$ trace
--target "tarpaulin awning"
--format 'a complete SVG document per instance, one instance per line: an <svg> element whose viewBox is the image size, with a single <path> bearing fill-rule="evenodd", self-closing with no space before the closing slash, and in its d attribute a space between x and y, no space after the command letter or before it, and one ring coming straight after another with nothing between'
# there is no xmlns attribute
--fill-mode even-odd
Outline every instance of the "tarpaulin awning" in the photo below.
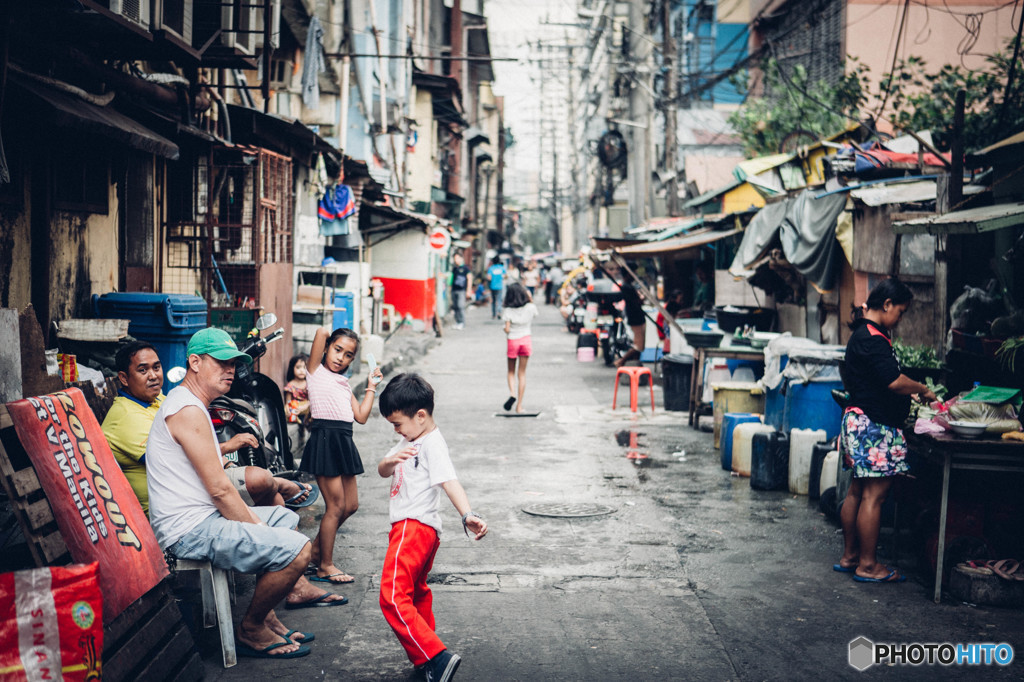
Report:
<svg viewBox="0 0 1024 682"><path fill-rule="evenodd" d="M11 83L24 90L46 109L45 115L54 126L72 128L97 135L132 148L173 160L179 159L179 149L176 144L109 106L99 106L67 92L61 91L12 72L9 77Z"/></svg>
<svg viewBox="0 0 1024 682"><path fill-rule="evenodd" d="M896 234L926 234L935 235L958 234L975 234L1024 225L1024 203L1005 203L984 207L976 208L906 221L893 223L893 229Z"/></svg>
<svg viewBox="0 0 1024 682"><path fill-rule="evenodd" d="M824 291L830 290L835 286L839 271L837 255L842 250L835 236L838 218L847 203L844 195L831 195L817 199L807 190L795 197L763 208L748 226L729 272L737 276L744 276L747 267L759 260L776 236L788 261L815 286Z"/></svg>
<svg viewBox="0 0 1024 682"><path fill-rule="evenodd" d="M922 181L896 184L882 184L850 190L850 196L869 206L874 207L891 204L931 202L937 198L937 183L933 180ZM967 185L962 188L964 196L982 192L985 188L979 185Z"/></svg>
<svg viewBox="0 0 1024 682"><path fill-rule="evenodd" d="M686 236L662 241L650 242L644 242L628 246L613 247L614 251L624 256L641 257L649 257L695 249L734 235L739 234L743 231L739 228L725 231L702 230Z"/></svg>

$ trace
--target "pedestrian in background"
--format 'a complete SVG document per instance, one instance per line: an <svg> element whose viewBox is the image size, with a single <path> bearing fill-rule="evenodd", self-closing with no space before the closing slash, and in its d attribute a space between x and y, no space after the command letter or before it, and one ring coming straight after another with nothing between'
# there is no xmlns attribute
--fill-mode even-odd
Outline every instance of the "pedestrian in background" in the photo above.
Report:
<svg viewBox="0 0 1024 682"><path fill-rule="evenodd" d="M300 460L306 440L307 429L306 428L309 417L309 401L306 378L307 374L307 364L309 356L304 353L291 357L286 374L286 383L283 390L285 400L287 419L287 430L294 459Z"/></svg>
<svg viewBox="0 0 1024 682"><path fill-rule="evenodd" d="M540 276L535 263L531 261L526 265L521 277L521 282L527 290L532 298L540 284Z"/></svg>
<svg viewBox="0 0 1024 682"><path fill-rule="evenodd" d="M455 329L460 330L464 328L466 303L471 296L469 292L472 287L472 275L470 270L465 264L461 254L456 254L453 259L454 265L452 269L452 291L451 298L453 311L455 319Z"/></svg>
<svg viewBox="0 0 1024 682"><path fill-rule="evenodd" d="M846 348L844 384L850 395L849 405L843 413L838 448L845 469L853 469L853 479L840 513L844 542L844 552L840 561L833 566L834 571L854 574L854 580L861 582L903 582L907 577L877 562L876 557L881 521L881 508L896 476L907 473L907 445L901 428L909 415L911 395L916 394L927 400L935 400L937 396L928 387L904 375L893 351L891 330L899 322L914 297L909 288L897 279L887 279L878 284L870 293L863 316L851 325L853 332Z"/></svg>
<svg viewBox="0 0 1024 682"><path fill-rule="evenodd" d="M492 319L498 319L502 311L502 297L504 290L504 281L507 274L507 270L499 257L495 256L487 272L489 287L491 297Z"/></svg>
<svg viewBox="0 0 1024 682"><path fill-rule="evenodd" d="M433 418L434 392L430 384L416 374L401 374L390 381L380 396L380 411L402 438L378 464L378 474L384 478L391 478L389 512L391 527L381 580L379 601L383 615L395 633L413 665L422 668L427 682L449 682L461 662L460 656L448 651L436 633L431 591L427 581L439 545L442 526L439 510L440 494L443 490L460 515L466 535L472 530L475 540L481 540L488 532L486 521L472 511L465 491L457 479L447 445Z"/></svg>
<svg viewBox="0 0 1024 682"><path fill-rule="evenodd" d="M560 266L556 263L547 271L547 282L545 285L545 300L548 305L559 305L559 291L565 279L565 275Z"/></svg>
<svg viewBox="0 0 1024 682"><path fill-rule="evenodd" d="M369 376L363 401L357 401L344 374L355 358L359 348L359 337L352 329L338 328L329 336L325 328L318 328L313 341L307 378L312 424L299 469L315 476L326 505L317 536L313 539L311 562L317 566L315 574L310 580L338 584L354 582L355 578L340 570L332 563L336 534L342 523L358 509L358 495L356 477L364 471L360 456L352 438L353 420L364 425L370 415L376 390L373 377L382 375L379 367Z"/></svg>
<svg viewBox="0 0 1024 682"><path fill-rule="evenodd" d="M523 400L526 384L526 372L528 360L532 353L531 328L532 319L537 316L538 310L525 288L519 282L514 282L509 285L506 293L502 318L504 322L504 330L507 337L507 380L509 391L509 397L502 407L508 412L517 401L516 413L523 413Z"/></svg>

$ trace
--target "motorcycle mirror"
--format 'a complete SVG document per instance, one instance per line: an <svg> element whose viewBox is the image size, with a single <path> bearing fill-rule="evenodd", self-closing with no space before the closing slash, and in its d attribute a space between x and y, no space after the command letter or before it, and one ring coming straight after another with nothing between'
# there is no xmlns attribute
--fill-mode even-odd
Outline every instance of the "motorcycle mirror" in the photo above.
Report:
<svg viewBox="0 0 1024 682"><path fill-rule="evenodd" d="M255 325L256 329L262 331L273 326L277 323L277 316L273 313L266 313L258 318Z"/></svg>
<svg viewBox="0 0 1024 682"><path fill-rule="evenodd" d="M185 368L180 366L176 366L169 369L166 374L168 381L172 383L179 383L185 378L186 374Z"/></svg>

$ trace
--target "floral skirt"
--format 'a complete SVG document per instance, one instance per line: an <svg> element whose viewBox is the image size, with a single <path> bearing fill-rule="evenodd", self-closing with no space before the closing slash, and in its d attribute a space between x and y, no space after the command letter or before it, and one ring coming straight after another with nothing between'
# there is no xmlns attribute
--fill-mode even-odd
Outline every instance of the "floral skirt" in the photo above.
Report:
<svg viewBox="0 0 1024 682"><path fill-rule="evenodd" d="M884 477L907 473L909 468L906 462L907 446L902 429L873 422L858 408L852 407L847 409L843 415L838 449L845 469L853 469L854 478Z"/></svg>

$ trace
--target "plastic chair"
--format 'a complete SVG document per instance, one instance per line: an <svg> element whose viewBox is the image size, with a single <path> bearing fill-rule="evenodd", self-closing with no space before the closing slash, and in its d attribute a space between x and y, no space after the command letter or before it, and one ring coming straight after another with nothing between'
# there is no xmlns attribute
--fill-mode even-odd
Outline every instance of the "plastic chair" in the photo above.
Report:
<svg viewBox="0 0 1024 682"><path fill-rule="evenodd" d="M231 596L228 586L228 572L214 567L207 561L197 561L182 559L175 559L175 571L185 571L194 570L199 571L201 584L204 627L219 626L223 660L224 668L234 667L237 663L231 609Z"/></svg>
<svg viewBox="0 0 1024 682"><path fill-rule="evenodd" d="M613 411L617 406L617 394L619 386L619 375L624 374L629 375L630 385L630 410L635 413L638 409L638 400L639 382L641 377L646 375L649 379L649 384L651 399L651 410L653 413L655 406L655 402L653 390L653 376L650 370L646 367L624 366L617 369L615 380L615 387L613 397Z"/></svg>

